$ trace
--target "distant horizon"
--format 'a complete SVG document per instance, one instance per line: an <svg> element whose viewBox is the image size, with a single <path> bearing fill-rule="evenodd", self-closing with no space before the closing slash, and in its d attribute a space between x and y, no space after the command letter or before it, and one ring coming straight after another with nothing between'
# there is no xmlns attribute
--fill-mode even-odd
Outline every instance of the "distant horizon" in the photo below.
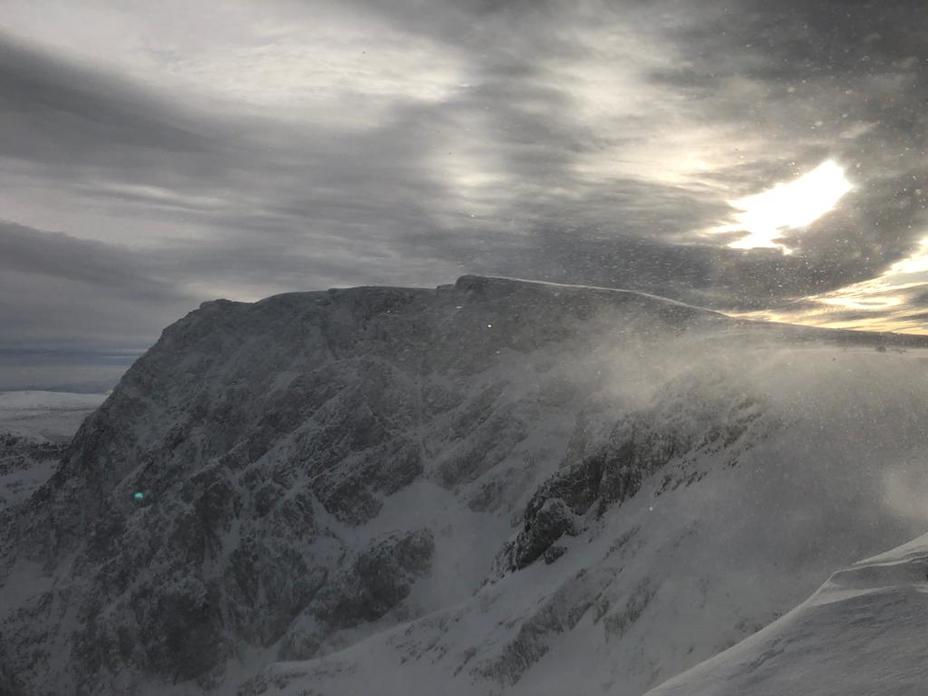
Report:
<svg viewBox="0 0 928 696"><path fill-rule="evenodd" d="M26 391L46 391L66 393L98 394L110 391L134 361L150 348L150 346L119 350L105 347L77 349L38 347L0 348L0 393Z"/></svg>

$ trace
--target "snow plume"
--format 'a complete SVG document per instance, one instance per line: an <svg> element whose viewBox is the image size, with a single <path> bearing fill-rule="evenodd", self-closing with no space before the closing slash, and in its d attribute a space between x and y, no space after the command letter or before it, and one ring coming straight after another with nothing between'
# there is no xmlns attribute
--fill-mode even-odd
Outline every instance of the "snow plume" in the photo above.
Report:
<svg viewBox="0 0 928 696"><path fill-rule="evenodd" d="M817 339L799 342L772 329L769 333L739 331L687 334L638 351L616 350L612 364L616 366L606 383L618 400L630 404L646 405L671 384L689 384L690 392L678 394L681 399L705 399L722 389L733 395L741 393L764 400L766 407L788 421L793 431L789 457L805 457L817 452L808 469L790 475L819 480L833 489L842 489L851 514L867 515L877 510L891 518L916 520L928 527L928 468L922 403L928 394L928 375L924 369L926 355L922 349L883 351L871 345L849 345L841 347ZM857 473L850 478L845 473L851 468Z"/></svg>
<svg viewBox="0 0 928 696"><path fill-rule="evenodd" d="M914 460L907 465L902 464L886 470L883 475L884 493L884 501L891 510L901 517L915 520L928 530L928 478L925 473L928 466L924 457Z"/></svg>

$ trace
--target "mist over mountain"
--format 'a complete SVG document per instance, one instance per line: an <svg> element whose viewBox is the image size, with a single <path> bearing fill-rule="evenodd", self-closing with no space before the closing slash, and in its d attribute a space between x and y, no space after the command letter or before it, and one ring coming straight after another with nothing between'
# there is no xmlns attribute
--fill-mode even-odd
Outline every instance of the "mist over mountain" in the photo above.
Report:
<svg viewBox="0 0 928 696"><path fill-rule="evenodd" d="M782 619L836 570L923 534L928 525L926 451L928 444L928 339L752 323L641 293L467 276L434 290L372 287L279 295L256 303L210 301L166 329L76 433L47 482L0 514L0 693L15 696L89 694L432 694L606 694L638 696L776 622L720 664L733 690L711 690L715 680L670 682L659 694L784 694L741 677L756 648L787 658L768 642L808 640L808 605ZM831 578L857 588L875 586L870 564Z"/></svg>

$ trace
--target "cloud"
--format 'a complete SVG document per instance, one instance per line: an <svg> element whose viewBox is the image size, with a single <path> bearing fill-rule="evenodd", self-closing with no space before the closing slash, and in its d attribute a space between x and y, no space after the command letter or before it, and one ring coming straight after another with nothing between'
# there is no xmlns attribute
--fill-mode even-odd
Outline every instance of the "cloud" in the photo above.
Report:
<svg viewBox="0 0 928 696"><path fill-rule="evenodd" d="M195 306L195 299L177 287L167 275L144 257L128 249L96 241L78 239L64 234L41 231L10 223L0 223L0 345L7 347L136 347L152 341L164 323Z"/></svg>
<svg viewBox="0 0 928 696"><path fill-rule="evenodd" d="M21 309L6 304L7 342L146 341L182 307L218 295L248 300L281 291L361 284L435 285L467 271L636 288L732 311L764 313L818 323L851 321L854 307L826 306L822 298L879 279L916 252L925 233L925 89L917 3L680 0L548 2L273 1L249 6L194 2L58 5L39 15L30 2L11 0L0 47L0 204L10 221L0 232L19 270L5 270L5 290L36 293ZM730 239L703 231L734 220L733 202L794 178L830 159L844 167L855 189L806 229L787 231L780 241L795 251L728 249ZM907 289L905 302L915 329L921 307ZM79 322L64 295L87 304Z"/></svg>

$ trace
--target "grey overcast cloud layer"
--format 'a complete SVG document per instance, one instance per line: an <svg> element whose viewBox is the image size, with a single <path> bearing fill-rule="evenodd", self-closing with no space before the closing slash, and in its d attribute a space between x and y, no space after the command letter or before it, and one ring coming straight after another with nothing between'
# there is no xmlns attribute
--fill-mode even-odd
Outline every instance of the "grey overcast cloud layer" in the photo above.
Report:
<svg viewBox="0 0 928 696"><path fill-rule="evenodd" d="M0 9L0 342L5 350L105 351L149 345L163 326L208 298L253 299L283 291L369 284L436 285L468 272L640 289L749 316L849 327L924 331L928 325L928 226L925 212L928 26L923 2L820 0L491 1L471 0L229 1L4 0ZM731 248L746 232L736 229L734 201L796 178L829 159L843 167L853 188L832 211L806 227L782 230L783 248Z"/></svg>

